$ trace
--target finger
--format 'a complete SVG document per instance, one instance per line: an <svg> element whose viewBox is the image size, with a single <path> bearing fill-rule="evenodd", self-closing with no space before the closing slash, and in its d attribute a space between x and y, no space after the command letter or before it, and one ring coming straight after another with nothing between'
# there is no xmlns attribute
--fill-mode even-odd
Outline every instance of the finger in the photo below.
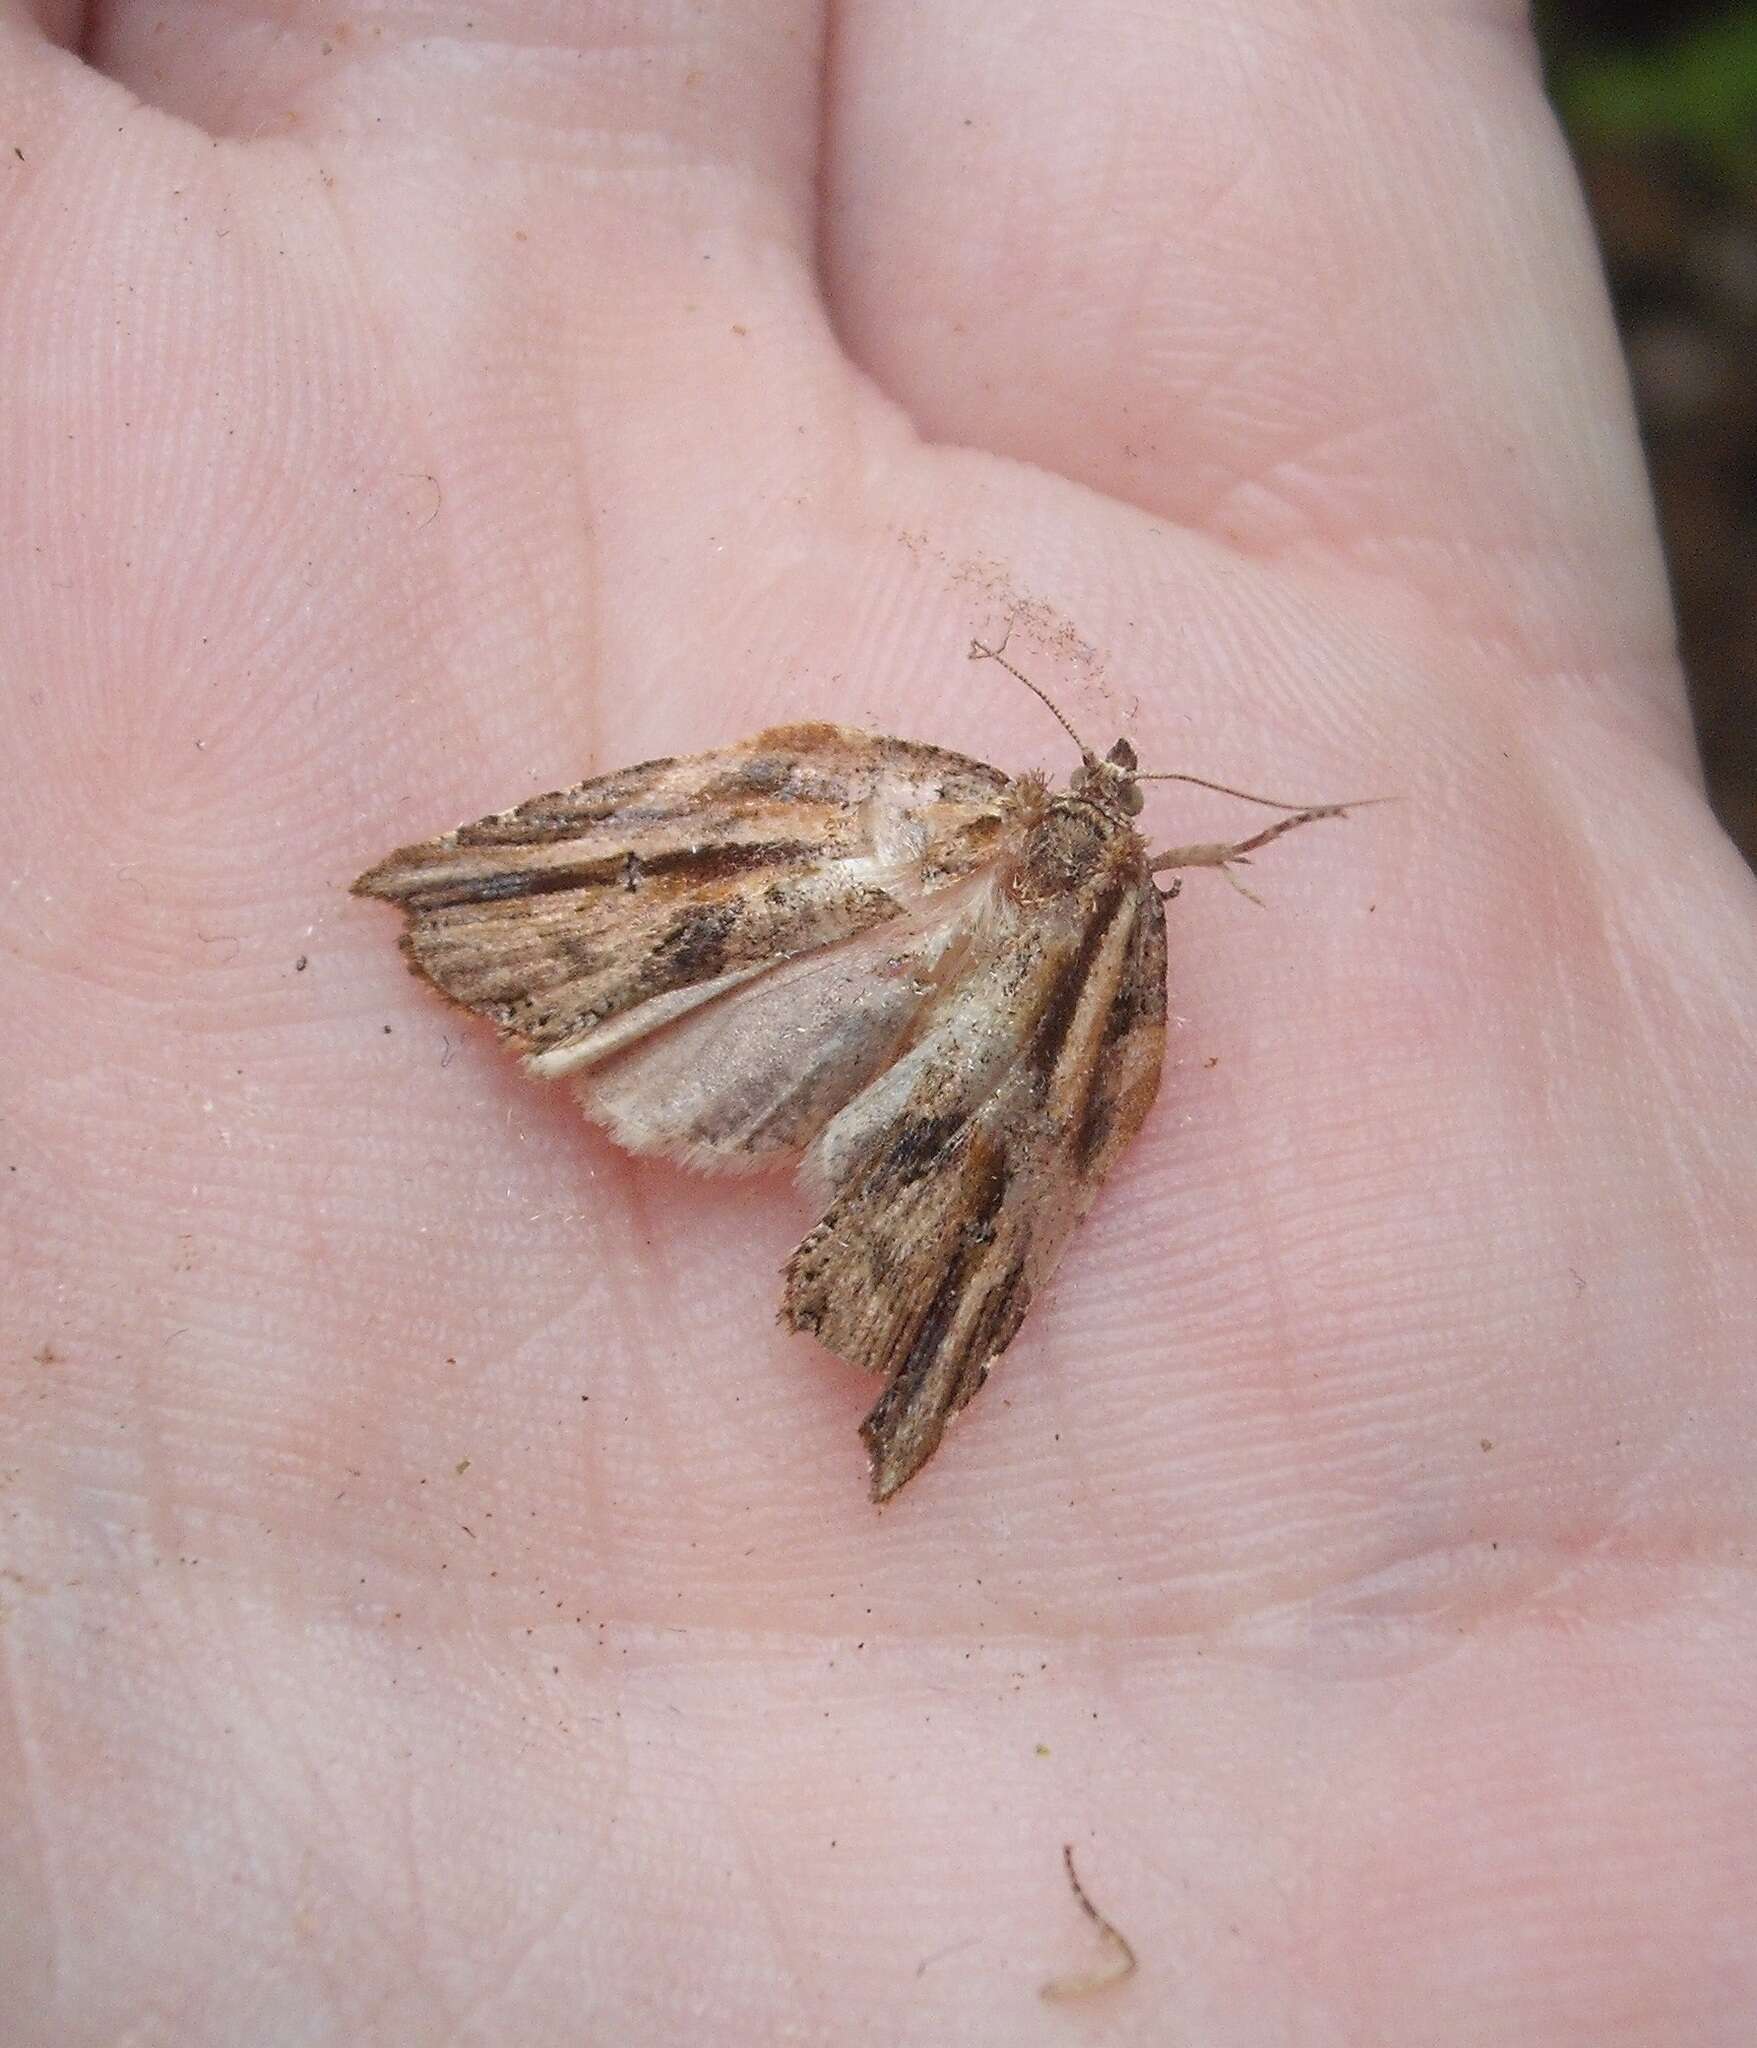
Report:
<svg viewBox="0 0 1757 2048"><path fill-rule="evenodd" d="M84 29L84 10L77 0L0 0L0 172L0 236L5 234L32 181L23 173L41 169L53 143L71 121L90 111L100 94L84 90L87 73L67 53L78 45Z"/></svg>
<svg viewBox="0 0 1757 2048"><path fill-rule="evenodd" d="M308 562L328 609L354 595L379 628L392 611L383 574L336 578L325 565L363 560L361 535L398 535L394 577L411 588L405 660L433 691L434 603L443 585L491 594L454 665L501 720L515 717L486 679L512 671L553 677L554 702L527 705L525 724L556 716L577 733L589 678L618 657L593 604L600 564L625 596L659 581L652 520L669 519L675 548L710 556L748 515L751 476L771 454L778 410L801 451L812 445L799 419L840 385L841 364L817 317L812 273L818 26L814 8L532 9L390 9L338 31L335 16L296 3L265 20L242 9L103 7L91 28L92 53L155 107L127 106L111 81L82 73L106 116L79 157L78 187L44 194L35 222L36 271L57 296L54 330L36 311L20 341L54 398L79 415L50 435L40 410L11 422L20 435L131 474L79 479L81 536L104 523L151 618L119 623L111 675L196 608L166 601L202 579L199 644L211 650L217 625L286 615L259 587L277 563ZM217 543L192 547L189 522L139 514L190 475L226 496ZM56 371L51 336L75 326L107 337L102 376ZM262 141L216 149L188 120ZM170 688L180 668L154 652L149 687ZM126 169L94 178L106 152L128 152ZM265 663L240 657L227 673L261 677Z"/></svg>
<svg viewBox="0 0 1757 2048"><path fill-rule="evenodd" d="M396 183L424 181L454 214L459 196L516 164L529 182L564 185L588 221L610 208L689 214L707 199L718 216L735 203L760 215L765 231L810 239L816 155L820 9L810 0L787 0L755 10L731 1L683 10L651 3L605 8L508 0L439 0L416 11L394 5L344 11L302 0L275 7L214 7L201 0L120 0L97 11L89 44L93 61L149 102L223 136L290 140L373 157Z"/></svg>
<svg viewBox="0 0 1757 2048"><path fill-rule="evenodd" d="M0 7L0 49L6 50L8 66L25 59L32 48L40 48L44 41L67 49L75 46L82 35L85 11L79 0L4 0Z"/></svg>
<svg viewBox="0 0 1757 2048"><path fill-rule="evenodd" d="M1344 554L1459 615L1467 631L1511 637L1534 664L1663 665L1671 647L1668 613L1620 368L1585 219L1523 29L1507 7L1354 1L1341 9L1293 0L1142 10L1119 2L1060 12L1002 0L935 40L907 32L897 0L864 0L838 22L826 162L825 276L845 344L932 436L1008 451L1260 552ZM902 108L910 109L909 148L894 146Z"/></svg>

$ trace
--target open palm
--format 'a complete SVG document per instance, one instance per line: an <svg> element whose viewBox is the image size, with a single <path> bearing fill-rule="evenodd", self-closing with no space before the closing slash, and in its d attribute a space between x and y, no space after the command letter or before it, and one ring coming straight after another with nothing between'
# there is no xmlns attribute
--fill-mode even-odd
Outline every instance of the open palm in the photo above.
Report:
<svg viewBox="0 0 1757 2048"><path fill-rule="evenodd" d="M1756 1986L1752 1828L1753 886L1702 806L1643 487L1587 235L1514 8L1467 5L567 5L20 7L0 27L0 603L7 841L3 1198L10 1282L0 1448L0 1983L21 2043L961 2042L1470 2043L1743 2043ZM1262 911L1200 874L1171 909L1172 1043L1160 1103L1013 1349L927 1473L875 1515L854 1430L871 1384L774 1322L780 1261L810 1217L790 1187L635 1166L402 973L389 916L343 892L388 847L614 765L822 715L1064 773L1072 751L1039 704L965 645L1014 619L1013 650L1092 741L1292 799L1399 798L1285 841L1254 867ZM1104 1959L1062 1876L1063 1842L1141 1968L1081 2006L1041 2002L1042 1980ZM1236 806L1168 786L1149 800L1160 844L1248 828Z"/></svg>

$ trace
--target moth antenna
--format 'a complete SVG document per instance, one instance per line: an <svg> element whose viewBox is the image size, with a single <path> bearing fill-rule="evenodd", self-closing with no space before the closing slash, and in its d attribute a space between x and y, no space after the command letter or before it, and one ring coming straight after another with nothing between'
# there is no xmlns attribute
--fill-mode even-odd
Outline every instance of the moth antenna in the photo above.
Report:
<svg viewBox="0 0 1757 2048"><path fill-rule="evenodd" d="M1389 798L1351 800L1346 806L1329 806L1273 799L1191 774L1175 772L1139 772L1135 780L1175 780L1253 803L1290 812L1355 808L1394 800Z"/></svg>
<svg viewBox="0 0 1757 2048"><path fill-rule="evenodd" d="M1079 749L1084 761L1091 763L1096 757L1059 708L1048 695L1004 655L1015 620L1010 618L999 648L991 648L975 638L971 640L968 656L970 660L987 659L995 661L1019 681L1048 708Z"/></svg>

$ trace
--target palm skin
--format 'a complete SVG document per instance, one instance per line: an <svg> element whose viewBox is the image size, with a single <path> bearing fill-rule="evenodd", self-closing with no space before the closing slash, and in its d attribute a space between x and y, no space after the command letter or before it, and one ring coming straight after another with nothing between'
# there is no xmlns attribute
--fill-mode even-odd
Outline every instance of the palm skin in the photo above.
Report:
<svg viewBox="0 0 1757 2048"><path fill-rule="evenodd" d="M0 357L8 841L4 1208L10 1290L0 1457L2 1948L12 2038L34 2042L1030 2042L1711 2044L1750 2037L1753 1853L1753 886L1701 803L1646 500L1588 239L1520 26L1495 7L969 9L472 5L368 13L118 6L33 20L14 1L0 30ZM389 846L613 765L826 715L1065 773L1067 742L1025 691L963 650L1023 606L1013 649L1090 740L1283 797L1400 799L1294 836L1253 866L1263 912L1198 874L1171 909L1173 1035L1158 1108L990 1385L909 1491L875 1515L853 1430L872 1386L773 1322L779 1261L810 1218L784 1180L719 1183L628 1161L402 973L389 916L344 891ZM1045 2005L1039 1983L1095 1959L1059 1860L1064 1840L1141 1968L1083 2005ZM1233 805L1168 786L1148 806L1162 845L1250 829Z"/></svg>

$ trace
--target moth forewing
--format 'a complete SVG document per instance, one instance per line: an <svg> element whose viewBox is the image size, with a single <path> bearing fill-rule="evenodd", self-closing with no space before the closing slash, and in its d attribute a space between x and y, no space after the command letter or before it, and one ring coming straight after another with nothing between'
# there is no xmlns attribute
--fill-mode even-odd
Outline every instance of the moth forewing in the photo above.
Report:
<svg viewBox="0 0 1757 2048"><path fill-rule="evenodd" d="M997 904L919 1042L886 1078L842 1111L820 1142L836 1189L829 1209L789 1262L783 1314L840 1355L886 1376L886 1389L864 1423L875 1499L887 1499L923 1465L1013 1336L1114 1157L1145 1116L1157 1087L1164 1035L1163 913L1139 839L1125 823L1073 799L1057 799L1017 817L997 858Z"/></svg>
<svg viewBox="0 0 1757 2048"><path fill-rule="evenodd" d="M786 1265L782 1318L886 1382L862 1428L880 1501L918 1472L1013 1336L1106 1173L1146 1115L1158 1087L1165 1034L1165 926L1155 862L1131 822L1141 803L1133 750L1121 741L1102 762L1088 751L1066 792L933 747L819 724L774 728L732 747L616 771L390 854L353 886L404 909L409 963L450 999L490 1020L539 1077L570 1079L582 1109L627 1148L726 1171L804 1158L803 1183L825 1207ZM1225 865L1326 806L1231 848L1185 848L1190 865Z"/></svg>
<svg viewBox="0 0 1757 2048"><path fill-rule="evenodd" d="M775 728L731 748L618 772L529 802L389 856L355 882L355 892L398 903L410 917L403 945L414 967L454 1001L487 1017L549 1078L558 1078L663 1025L722 979L730 986L903 914L909 887L943 885L982 864L1008 778L961 755L822 725Z"/></svg>

